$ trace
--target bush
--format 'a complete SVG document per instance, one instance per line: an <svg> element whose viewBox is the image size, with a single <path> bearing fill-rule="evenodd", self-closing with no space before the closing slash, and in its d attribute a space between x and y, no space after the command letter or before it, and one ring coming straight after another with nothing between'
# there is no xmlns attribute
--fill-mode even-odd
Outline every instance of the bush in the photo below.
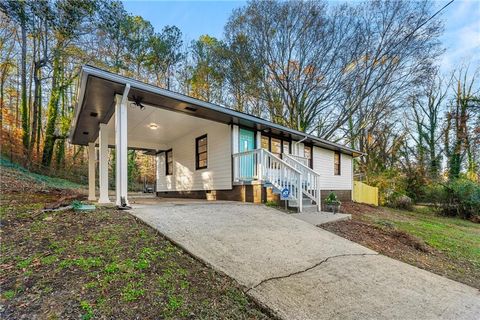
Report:
<svg viewBox="0 0 480 320"><path fill-rule="evenodd" d="M472 181L465 179L458 179L452 182L451 182L445 186L446 192L446 205L443 206L443 210L445 214L461 216L467 219L473 218L475 216L480 216L480 185Z"/></svg>
<svg viewBox="0 0 480 320"><path fill-rule="evenodd" d="M397 170L392 169L390 170L385 170L378 174L370 176L366 183L372 186L379 188L379 205L390 205L391 201L393 200L392 196L409 195L408 188L406 181L407 180L404 174Z"/></svg>
<svg viewBox="0 0 480 320"><path fill-rule="evenodd" d="M413 201L411 198L404 194L396 192L392 192L387 195L386 200L386 204L391 207L400 209L411 210L413 209Z"/></svg>
<svg viewBox="0 0 480 320"><path fill-rule="evenodd" d="M408 210L412 210L413 208L413 202L412 198L411 198L406 195L401 195L395 199L393 204L395 208L403 209Z"/></svg>
<svg viewBox="0 0 480 320"><path fill-rule="evenodd" d="M449 216L456 216L475 221L480 221L480 185L468 179L461 178L445 183L439 183L427 186L425 189L425 201L433 203L438 213Z"/></svg>

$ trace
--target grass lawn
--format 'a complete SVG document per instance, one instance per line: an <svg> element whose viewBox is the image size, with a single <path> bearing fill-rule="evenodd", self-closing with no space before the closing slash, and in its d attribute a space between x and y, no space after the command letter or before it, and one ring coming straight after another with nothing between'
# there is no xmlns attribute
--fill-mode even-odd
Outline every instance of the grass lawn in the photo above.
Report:
<svg viewBox="0 0 480 320"><path fill-rule="evenodd" d="M125 319L179 319L184 318L207 319L218 318L241 319L263 319L270 318L258 306L243 293L242 289L231 279L212 270L171 243L151 228L127 213L107 208L100 208L93 212L83 213L71 211L41 212L45 204L55 201L72 192L63 190L49 190L27 179L18 180L16 172L2 169L0 212L2 221L0 270L1 302L0 315L2 319L36 318L45 319L87 319L102 318ZM13 186L22 192L9 193Z"/></svg>
<svg viewBox="0 0 480 320"><path fill-rule="evenodd" d="M438 216L434 214L430 208L426 207L417 206L413 212L392 209L388 209L392 212L392 218L387 218L395 227L419 238L429 245L439 250L454 259L466 261L470 263L476 267L480 276L480 224L459 218ZM382 220L377 220L372 217L376 223L382 223Z"/></svg>
<svg viewBox="0 0 480 320"><path fill-rule="evenodd" d="M359 204L346 204L344 209L353 216L350 222L341 222L325 225L324 228L369 247L383 254L464 283L480 289L480 224L458 218L445 217L436 215L429 207L416 206L413 211L400 210L382 207L376 208Z"/></svg>

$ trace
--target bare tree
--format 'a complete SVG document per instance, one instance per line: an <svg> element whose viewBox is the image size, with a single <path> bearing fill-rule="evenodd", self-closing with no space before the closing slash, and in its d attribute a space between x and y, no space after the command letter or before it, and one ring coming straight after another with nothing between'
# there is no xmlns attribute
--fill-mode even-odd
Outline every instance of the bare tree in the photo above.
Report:
<svg viewBox="0 0 480 320"><path fill-rule="evenodd" d="M265 1L252 1L244 8L234 12L226 27L227 37L234 38L245 37L249 39L252 54L262 67L260 79L262 84L260 99L265 102L266 111L272 120L302 131L308 131L321 112L326 112L332 105L343 76L343 67L348 60L349 47L355 43L351 17L346 6L340 6L329 13L324 3L311 1L307 2L289 1L285 2Z"/></svg>
<svg viewBox="0 0 480 320"><path fill-rule="evenodd" d="M361 148L366 134L380 122L385 115L402 115L397 111L408 106L408 99L425 80L429 78L434 69L434 61L442 52L438 38L442 30L441 22L434 20L423 26L421 25L429 18L430 12L429 2L425 1L416 2L402 1L371 1L359 6L357 16L358 22L358 35L361 46L356 58L345 67L345 72L349 75L342 88L342 98L335 115L338 119L336 125L326 126L320 131L321 135L328 138L334 136L336 130L340 128L346 123L345 130L345 137L352 147Z"/></svg>

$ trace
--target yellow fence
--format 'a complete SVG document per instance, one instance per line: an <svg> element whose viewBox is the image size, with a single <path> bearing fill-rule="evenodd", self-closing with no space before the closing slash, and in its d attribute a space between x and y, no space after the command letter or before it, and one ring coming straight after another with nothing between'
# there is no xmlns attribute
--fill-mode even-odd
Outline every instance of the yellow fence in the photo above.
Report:
<svg viewBox="0 0 480 320"><path fill-rule="evenodd" d="M373 187L358 181L354 181L353 192L353 200L356 202L374 205L374 206L378 206L378 189L377 187Z"/></svg>

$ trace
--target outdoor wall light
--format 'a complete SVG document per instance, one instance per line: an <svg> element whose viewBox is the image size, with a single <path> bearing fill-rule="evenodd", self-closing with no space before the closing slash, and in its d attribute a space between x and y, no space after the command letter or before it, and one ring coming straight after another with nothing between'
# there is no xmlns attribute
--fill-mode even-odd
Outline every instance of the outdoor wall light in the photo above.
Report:
<svg viewBox="0 0 480 320"><path fill-rule="evenodd" d="M152 130L157 130L159 126L158 125L154 123L151 123L147 126Z"/></svg>

